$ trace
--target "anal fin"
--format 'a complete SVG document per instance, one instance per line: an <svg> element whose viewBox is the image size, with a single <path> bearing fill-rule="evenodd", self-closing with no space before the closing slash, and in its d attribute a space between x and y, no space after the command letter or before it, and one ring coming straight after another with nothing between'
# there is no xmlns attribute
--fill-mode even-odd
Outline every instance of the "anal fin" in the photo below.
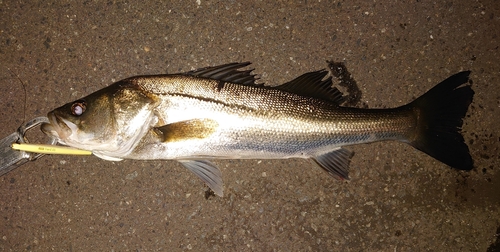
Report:
<svg viewBox="0 0 500 252"><path fill-rule="evenodd" d="M178 160L181 164L195 174L217 195L221 197L223 196L223 184L222 175L219 169L212 163L206 160Z"/></svg>
<svg viewBox="0 0 500 252"><path fill-rule="evenodd" d="M333 151L319 156L313 157L313 159L317 164L331 175L335 177L339 177L341 179L349 179L348 172L349 174L349 165L352 157L354 153L348 150L343 148L338 149Z"/></svg>

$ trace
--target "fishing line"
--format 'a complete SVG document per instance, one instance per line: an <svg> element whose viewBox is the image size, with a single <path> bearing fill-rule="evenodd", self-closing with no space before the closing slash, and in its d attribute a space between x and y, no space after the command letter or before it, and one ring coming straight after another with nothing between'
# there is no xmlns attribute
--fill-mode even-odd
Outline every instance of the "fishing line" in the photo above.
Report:
<svg viewBox="0 0 500 252"><path fill-rule="evenodd" d="M22 86L24 93L23 113L23 119L21 123L22 126L26 121L26 116L27 98L27 91L26 87L24 83L17 74L16 74L9 68L7 68L10 73L19 80Z"/></svg>

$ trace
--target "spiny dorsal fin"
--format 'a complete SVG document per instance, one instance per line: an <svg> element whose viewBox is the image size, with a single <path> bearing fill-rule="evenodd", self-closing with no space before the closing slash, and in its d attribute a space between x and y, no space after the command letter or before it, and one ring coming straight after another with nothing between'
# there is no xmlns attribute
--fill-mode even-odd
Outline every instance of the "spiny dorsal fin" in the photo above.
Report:
<svg viewBox="0 0 500 252"><path fill-rule="evenodd" d="M184 73L184 74L199 77L212 79L226 82L230 82L238 84L249 85L254 85L257 79L254 74L250 74L254 69L245 70L241 71L237 69L239 69L247 66L251 64L250 62L244 62L240 63L232 63L216 66L211 67L207 67L195 70Z"/></svg>
<svg viewBox="0 0 500 252"><path fill-rule="evenodd" d="M320 70L318 71L306 73L300 76L293 80L282 85L275 87L281 90L305 96L316 98L333 102L339 105L344 101L342 93L336 88L331 86L332 84L332 77L324 78L329 72L325 70Z"/></svg>

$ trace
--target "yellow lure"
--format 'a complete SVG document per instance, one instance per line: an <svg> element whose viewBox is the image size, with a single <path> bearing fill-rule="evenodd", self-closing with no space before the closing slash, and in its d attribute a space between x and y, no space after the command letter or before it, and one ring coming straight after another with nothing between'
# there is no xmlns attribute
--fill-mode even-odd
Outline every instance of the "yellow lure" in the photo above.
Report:
<svg viewBox="0 0 500 252"><path fill-rule="evenodd" d="M17 143L13 143L12 145L12 149L29 152L48 154L74 155L90 155L93 153L90 151L61 146L54 145L40 144L31 144L23 143L19 144Z"/></svg>

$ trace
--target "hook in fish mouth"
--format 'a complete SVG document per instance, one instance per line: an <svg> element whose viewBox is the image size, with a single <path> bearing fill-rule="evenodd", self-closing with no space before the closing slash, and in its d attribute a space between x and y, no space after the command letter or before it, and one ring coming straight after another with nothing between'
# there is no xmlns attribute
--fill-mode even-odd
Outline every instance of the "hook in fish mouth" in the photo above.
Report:
<svg viewBox="0 0 500 252"><path fill-rule="evenodd" d="M60 117L59 117L53 113L49 113L47 116L50 122L46 123L42 123L41 128L42 132L49 136L56 138L60 143L64 143L64 140L71 136L77 129L76 125L73 123Z"/></svg>

